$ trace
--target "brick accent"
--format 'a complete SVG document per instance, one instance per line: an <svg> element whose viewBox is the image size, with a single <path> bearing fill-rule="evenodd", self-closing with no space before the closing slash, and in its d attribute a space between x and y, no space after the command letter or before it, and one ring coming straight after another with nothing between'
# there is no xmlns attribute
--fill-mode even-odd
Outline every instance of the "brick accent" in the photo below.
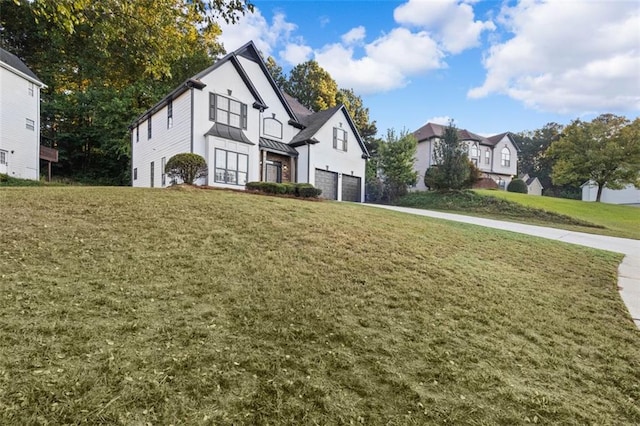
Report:
<svg viewBox="0 0 640 426"><path fill-rule="evenodd" d="M267 161L273 161L280 162L282 166L282 182L292 182L291 177L291 172L292 168L291 161L291 157L276 154L274 153L268 152L266 157Z"/></svg>

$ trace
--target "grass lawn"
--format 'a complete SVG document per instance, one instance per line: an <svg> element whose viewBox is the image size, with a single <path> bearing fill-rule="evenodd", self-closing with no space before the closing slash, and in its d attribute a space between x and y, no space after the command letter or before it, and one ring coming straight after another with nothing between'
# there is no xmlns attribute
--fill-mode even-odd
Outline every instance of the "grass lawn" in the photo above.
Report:
<svg viewBox="0 0 640 426"><path fill-rule="evenodd" d="M609 235L636 239L640 239L640 211L639 207L590 202L550 197L532 196L504 191L476 190L478 194L497 197L518 203L522 205L569 216L603 226L606 230L605 233Z"/></svg>
<svg viewBox="0 0 640 426"><path fill-rule="evenodd" d="M640 424L640 336L616 290L618 255L519 235L341 203L303 201L221 191L70 187L0 188L0 255L0 424L332 424L414 425L423 424Z"/></svg>

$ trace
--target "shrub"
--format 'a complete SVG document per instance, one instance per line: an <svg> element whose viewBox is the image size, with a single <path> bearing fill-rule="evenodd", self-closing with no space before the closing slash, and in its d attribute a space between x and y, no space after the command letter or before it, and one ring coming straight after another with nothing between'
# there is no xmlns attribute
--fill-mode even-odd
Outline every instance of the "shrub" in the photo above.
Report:
<svg viewBox="0 0 640 426"><path fill-rule="evenodd" d="M527 194L528 192L528 188L526 184L522 179L516 178L515 178L508 184L507 189L508 192L511 192Z"/></svg>
<svg viewBox="0 0 640 426"><path fill-rule="evenodd" d="M245 189L249 190L261 192L268 194L274 194L293 195L297 197L308 198L313 198L317 197L321 194L321 190L318 189L307 183L285 183L263 182L248 182Z"/></svg>
<svg viewBox="0 0 640 426"><path fill-rule="evenodd" d="M166 164L164 172L172 179L178 178L187 184L192 184L196 180L207 176L207 167L206 160L201 156L197 154L187 153L183 153L172 156Z"/></svg>

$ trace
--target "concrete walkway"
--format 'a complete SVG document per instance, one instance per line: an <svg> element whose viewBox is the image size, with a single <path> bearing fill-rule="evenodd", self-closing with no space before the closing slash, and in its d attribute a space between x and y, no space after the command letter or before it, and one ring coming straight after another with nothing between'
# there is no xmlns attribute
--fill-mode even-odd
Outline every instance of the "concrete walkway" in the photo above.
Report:
<svg viewBox="0 0 640 426"><path fill-rule="evenodd" d="M604 236L531 225L440 212L411 208L372 204L363 205L412 214L460 222L535 236L623 254L625 255L618 269L618 284L621 297L627 307L636 326L640 329L640 240Z"/></svg>

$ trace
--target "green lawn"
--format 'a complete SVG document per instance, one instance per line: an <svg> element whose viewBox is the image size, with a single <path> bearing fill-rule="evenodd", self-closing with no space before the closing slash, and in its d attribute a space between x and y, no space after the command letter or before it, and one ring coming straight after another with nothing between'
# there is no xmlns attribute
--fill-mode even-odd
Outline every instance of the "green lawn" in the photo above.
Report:
<svg viewBox="0 0 640 426"><path fill-rule="evenodd" d="M222 191L70 187L0 188L0 255L0 424L310 424L437 425L446 424L640 424L640 336L618 294L615 280L619 255L514 234L342 203L304 201Z"/></svg>
<svg viewBox="0 0 640 426"><path fill-rule="evenodd" d="M479 194L498 197L531 207L566 215L605 227L605 233L609 235L636 239L640 239L640 208L638 207L581 201L550 197L533 196L503 191L475 190Z"/></svg>

